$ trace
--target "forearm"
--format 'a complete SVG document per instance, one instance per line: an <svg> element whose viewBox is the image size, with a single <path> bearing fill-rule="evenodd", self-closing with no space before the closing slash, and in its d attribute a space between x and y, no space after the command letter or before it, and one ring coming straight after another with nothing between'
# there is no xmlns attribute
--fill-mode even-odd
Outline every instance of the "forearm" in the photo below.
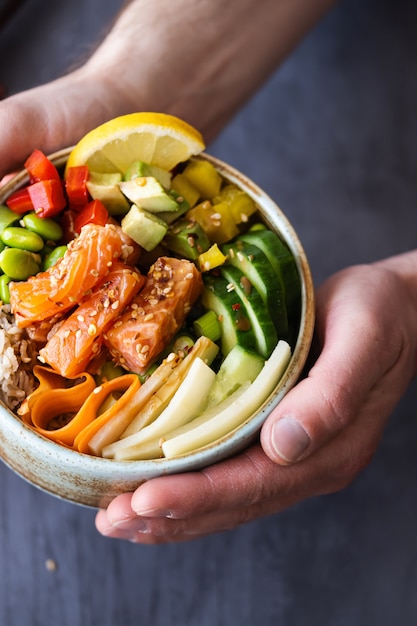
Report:
<svg viewBox="0 0 417 626"><path fill-rule="evenodd" d="M0 176L19 166L35 146L49 153L77 142L83 134L110 118L139 110L162 111L178 115L197 127L208 142L219 132L235 112L279 64L320 16L336 0L244 0L132 0L120 14L104 39L87 62L68 74L50 83L15 95L0 103Z"/></svg>
<svg viewBox="0 0 417 626"><path fill-rule="evenodd" d="M283 60L323 13L334 4L334 0L260 0L256 3L250 0L132 0L122 13L108 36L89 61L85 69L105 75L110 84L117 84L117 91L122 87L126 110L135 109L161 110L179 115L198 127L207 139L212 138ZM136 71L129 71L133 66Z"/></svg>

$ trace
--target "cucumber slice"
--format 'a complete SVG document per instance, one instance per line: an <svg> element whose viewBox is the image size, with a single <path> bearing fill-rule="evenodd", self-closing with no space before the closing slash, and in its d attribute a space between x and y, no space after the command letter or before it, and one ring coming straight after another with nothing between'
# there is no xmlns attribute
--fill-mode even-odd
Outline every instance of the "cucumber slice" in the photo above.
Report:
<svg viewBox="0 0 417 626"><path fill-rule="evenodd" d="M241 236L240 239L245 242L259 248L266 256L280 279L284 289L287 312L289 323L293 320L297 323L300 315L301 295L301 283L300 278L293 255L283 241L273 232L265 228L261 230L251 231Z"/></svg>
<svg viewBox="0 0 417 626"><path fill-rule="evenodd" d="M233 286L233 288L244 304L256 338L257 346L257 350L262 357L268 358L277 344L278 340L276 329L269 313L268 309L258 291L245 279L245 275L237 268L233 266L223 266L221 270L221 274L229 283L229 287Z"/></svg>
<svg viewBox="0 0 417 626"><path fill-rule="evenodd" d="M218 371L214 382L209 392L207 401L206 410L218 404L244 384L248 382L252 383L263 368L265 362L263 358L252 351L247 350L241 346L235 345L223 361Z"/></svg>
<svg viewBox="0 0 417 626"><path fill-rule="evenodd" d="M282 281L278 279L275 271L264 252L258 247L244 241L240 237L232 243L228 243L222 247L222 252L228 256L228 261L232 266L236 267L246 276L249 281L258 292L262 298L270 314L279 338L285 340L288 336L288 321L285 300L285 292Z"/></svg>
<svg viewBox="0 0 417 626"><path fill-rule="evenodd" d="M214 311L216 314L220 323L221 335L220 343L223 356L227 355L233 347L237 344L248 349L256 350L256 338L248 317L248 315L244 304L236 292L228 289L228 281L220 275L216 276L207 273L204 277L204 284L201 301L205 309Z"/></svg>

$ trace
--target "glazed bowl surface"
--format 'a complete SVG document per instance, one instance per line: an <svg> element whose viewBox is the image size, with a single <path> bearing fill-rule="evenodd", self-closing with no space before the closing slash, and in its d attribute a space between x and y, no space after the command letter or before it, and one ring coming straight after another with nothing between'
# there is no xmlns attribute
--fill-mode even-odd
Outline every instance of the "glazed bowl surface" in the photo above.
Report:
<svg viewBox="0 0 417 626"><path fill-rule="evenodd" d="M0 403L0 457L12 470L35 486L55 496L78 504L96 508L104 507L119 494L132 491L145 481L158 476L196 470L221 461L240 452L256 439L264 421L285 395L297 382L301 374L309 352L314 328L314 290L308 261L301 243L293 227L279 206L252 181L232 167L205 153L198 158L206 159L216 167L225 180L235 184L248 193L256 203L266 225L277 233L287 245L294 257L301 281L301 311L298 337L289 363L277 386L267 399L240 427L217 441L193 452L172 459L162 458L153 460L119 461L83 454L64 447L41 436L24 423L4 404ZM27 173L23 170L0 189L0 203L4 203L10 194L29 182ZM53 154L49 157L57 167L64 167L71 148Z"/></svg>

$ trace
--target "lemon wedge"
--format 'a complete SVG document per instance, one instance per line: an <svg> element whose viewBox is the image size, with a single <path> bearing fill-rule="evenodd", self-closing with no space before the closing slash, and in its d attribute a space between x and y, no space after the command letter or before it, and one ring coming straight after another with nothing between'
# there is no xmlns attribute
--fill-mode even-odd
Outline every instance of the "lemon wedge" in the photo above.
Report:
<svg viewBox="0 0 417 626"><path fill-rule="evenodd" d="M82 165L88 165L91 171L103 173L119 171L123 174L134 161L142 161L169 171L178 164L201 152L205 147L202 136L196 129L177 117L168 114L145 112L138 112L114 118L92 130L84 136L72 150L67 161L67 168Z"/></svg>

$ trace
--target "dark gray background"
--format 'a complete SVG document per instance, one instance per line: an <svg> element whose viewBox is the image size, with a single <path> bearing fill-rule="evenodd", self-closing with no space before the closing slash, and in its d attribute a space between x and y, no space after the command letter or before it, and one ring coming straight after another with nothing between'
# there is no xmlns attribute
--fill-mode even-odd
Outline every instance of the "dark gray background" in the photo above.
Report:
<svg viewBox="0 0 417 626"><path fill-rule="evenodd" d="M394 414L375 459L354 483L342 493L307 501L282 514L188 544L144 547L102 538L94 529L94 512L58 500L33 488L0 464L0 626L139 626L254 626L415 626L417 622L417 442L416 411L417 389L414 384ZM234 120L208 151L235 165L267 190L281 205L297 229L308 254L316 283L346 264L370 261L417 246L417 117L417 4L395 0L346 0L333 10ZM122 0L76 0L70 1L26 0L0 33L0 82L12 93L58 76L89 51ZM46 559L54 559L59 569L48 572Z"/></svg>

